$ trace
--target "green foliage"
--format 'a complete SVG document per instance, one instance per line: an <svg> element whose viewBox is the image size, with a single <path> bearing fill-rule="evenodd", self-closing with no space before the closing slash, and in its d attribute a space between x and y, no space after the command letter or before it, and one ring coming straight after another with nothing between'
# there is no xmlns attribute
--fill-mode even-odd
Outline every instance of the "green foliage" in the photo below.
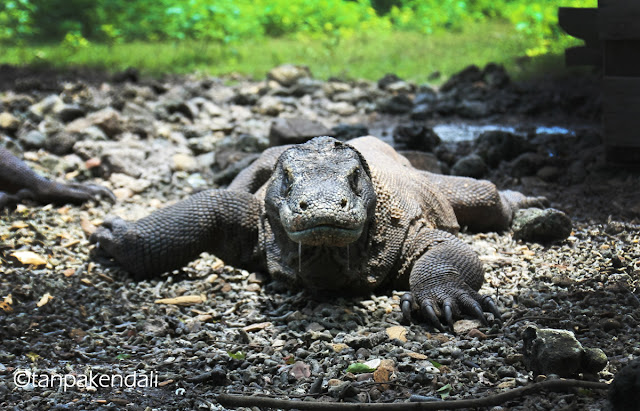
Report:
<svg viewBox="0 0 640 411"><path fill-rule="evenodd" d="M353 363L348 366L346 370L346 372L350 372L354 374L366 373L375 371L376 369L377 368L373 368L366 364L358 362L359 363Z"/></svg>
<svg viewBox="0 0 640 411"><path fill-rule="evenodd" d="M291 37L301 39L320 39L328 57L333 57L340 44L355 34L366 33L379 34L402 31L430 34L445 31L460 31L469 24L494 19L508 20L521 35L533 40L534 44L525 51L531 57L563 48L568 40L557 25L557 2L553 0L306 0L32 0L5 0L0 6L0 42L7 43L22 41L61 42L65 47L75 49L86 47L90 41L112 44L136 41L179 41L194 40L213 44L236 45L249 39L260 39L266 37ZM574 7L595 7L598 0L563 0L560 5Z"/></svg>
<svg viewBox="0 0 640 411"><path fill-rule="evenodd" d="M35 9L34 4L28 0L10 0L0 3L0 41L18 41L26 37L34 35L36 31L33 24L33 16Z"/></svg>
<svg viewBox="0 0 640 411"><path fill-rule="evenodd" d="M436 392L440 395L442 400L444 400L449 397L452 390L452 386L449 384L447 384L437 390Z"/></svg>
<svg viewBox="0 0 640 411"><path fill-rule="evenodd" d="M230 357L236 360L243 360L246 358L246 354L241 351L237 351L235 352L230 350L226 352Z"/></svg>
<svg viewBox="0 0 640 411"><path fill-rule="evenodd" d="M391 31L384 33L363 32L343 39L329 51L324 37L296 36L250 38L232 45L196 40L151 42L147 41L109 42L91 39L91 46L72 50L59 42L51 44L18 44L2 46L3 51L0 55L0 63L46 65L64 70L70 67L87 67L115 72L135 66L146 75L178 74L200 72L212 75L239 73L261 79L275 66L284 62L308 65L315 78L324 79L334 77L377 80L390 71L416 83L435 82L429 76L436 71L440 72L442 81L470 64L485 65L490 62L503 64L514 78L525 79L540 72L564 71L564 56L554 54L525 59L520 58L524 51L537 45L534 40L513 29L511 23L500 20L468 24L460 32L442 31L427 36L413 31Z"/></svg>

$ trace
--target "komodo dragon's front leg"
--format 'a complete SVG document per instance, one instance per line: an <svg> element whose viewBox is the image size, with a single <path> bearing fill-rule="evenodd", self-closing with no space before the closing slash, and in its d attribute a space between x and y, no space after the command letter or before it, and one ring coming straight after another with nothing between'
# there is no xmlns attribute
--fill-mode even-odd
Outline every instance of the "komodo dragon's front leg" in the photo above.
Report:
<svg viewBox="0 0 640 411"><path fill-rule="evenodd" d="M90 241L98 244L99 249L111 256L124 268L138 278L143 278L181 267L205 251L211 252L229 264L248 269L257 269L261 267L261 261L258 250L261 203L252 195L248 193L225 190L208 190L196 194L171 206L156 211L144 218L132 222L116 217L108 218L91 237Z"/></svg>
<svg viewBox="0 0 640 411"><path fill-rule="evenodd" d="M430 230L424 234L421 240L428 245L427 249L415 262L411 271L409 279L410 292L405 294L401 299L401 308L404 316L407 320L411 320L411 311L417 307L427 318L430 323L443 331L439 318L444 318L447 325L452 327L454 318L465 312L487 323L483 312L488 311L494 314L495 318L500 319L500 313L491 297L479 295L478 291L484 281L484 271L482 263L475 252L466 244L447 232L436 230Z"/></svg>
<svg viewBox="0 0 640 411"><path fill-rule="evenodd" d="M54 203L58 204L69 203L81 203L98 196L104 197L111 202L115 202L115 196L106 188L101 186L88 184L65 184L49 180L39 175L5 148L0 147L0 210L10 204L18 203L25 199L31 199L43 203Z"/></svg>

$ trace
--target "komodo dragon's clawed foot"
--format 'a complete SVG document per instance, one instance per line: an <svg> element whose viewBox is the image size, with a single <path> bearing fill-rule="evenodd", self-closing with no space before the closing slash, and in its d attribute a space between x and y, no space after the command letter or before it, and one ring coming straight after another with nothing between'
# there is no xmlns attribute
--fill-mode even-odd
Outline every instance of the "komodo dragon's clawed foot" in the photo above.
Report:
<svg viewBox="0 0 640 411"><path fill-rule="evenodd" d="M131 223L118 217L108 216L104 221L90 237L89 241L97 245L97 249L99 253L113 258L121 264L125 264L128 260L127 255L127 248L124 239L127 234L130 230Z"/></svg>
<svg viewBox="0 0 640 411"><path fill-rule="evenodd" d="M91 199L103 198L113 205L116 201L116 197L109 189L101 185L89 184L70 183L65 185L69 192L61 193L62 196L67 196L71 199L76 199L80 201L85 201Z"/></svg>
<svg viewBox="0 0 640 411"><path fill-rule="evenodd" d="M459 317L463 313L467 313L480 320L483 324L488 326L489 322L485 315L485 311L490 312L498 322L501 322L502 318L500 313L492 298L488 296L483 296L472 290L458 289L451 289L449 292L440 292L437 296L435 292L428 292L424 293L416 300L411 292L405 293L401 298L401 309L405 320L411 322L413 317L411 312L416 311L431 325L441 331L452 330L455 317ZM441 320L444 319L444 326Z"/></svg>
<svg viewBox="0 0 640 411"><path fill-rule="evenodd" d="M539 208L545 208L549 207L550 203L546 197L542 196L527 196L519 192L510 190L504 190L499 193L503 199L507 201L513 211L521 209L534 207Z"/></svg>

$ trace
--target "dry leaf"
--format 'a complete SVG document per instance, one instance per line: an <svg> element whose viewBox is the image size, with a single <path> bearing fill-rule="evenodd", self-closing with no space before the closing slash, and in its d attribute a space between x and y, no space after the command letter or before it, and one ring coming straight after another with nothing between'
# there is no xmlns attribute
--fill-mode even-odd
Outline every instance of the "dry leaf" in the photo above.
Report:
<svg viewBox="0 0 640 411"><path fill-rule="evenodd" d="M374 381L378 383L385 383L390 381L396 376L394 375L395 369L395 365L393 361L388 359L383 359L377 369L374 371L373 376ZM380 386L385 390L389 389L389 385L383 384Z"/></svg>
<svg viewBox="0 0 640 411"><path fill-rule="evenodd" d="M84 330L78 328L74 328L69 332L69 336L77 342L81 342L87 334Z"/></svg>
<svg viewBox="0 0 640 411"><path fill-rule="evenodd" d="M377 358L364 362L363 364L373 370L377 369L381 364L382 362L382 360L378 358Z"/></svg>
<svg viewBox="0 0 640 411"><path fill-rule="evenodd" d="M272 325L272 323L270 322L260 322L262 323L257 323L253 324L243 327L243 331L249 332L258 331L266 328Z"/></svg>
<svg viewBox="0 0 640 411"><path fill-rule="evenodd" d="M46 259L35 253L31 251L23 250L25 251L16 251L10 255L14 257L23 264L28 265L37 265L35 266L44 265L47 263Z"/></svg>
<svg viewBox="0 0 640 411"><path fill-rule="evenodd" d="M412 352L408 352L407 355L411 358L419 360L426 360L428 357L426 355L419 353Z"/></svg>
<svg viewBox="0 0 640 411"><path fill-rule="evenodd" d="M97 273L97 276L108 282L113 283L114 281L114 279L107 275L103 273Z"/></svg>
<svg viewBox="0 0 640 411"><path fill-rule="evenodd" d="M296 361L293 365L290 371L290 375L291 375L298 380L309 377L311 374L309 365L301 361Z"/></svg>
<svg viewBox="0 0 640 411"><path fill-rule="evenodd" d="M35 362L42 357L38 354L33 352L28 352L26 355L28 359L32 362Z"/></svg>
<svg viewBox="0 0 640 411"><path fill-rule="evenodd" d="M71 267L64 270L63 274L65 277L69 277L74 275L76 271L76 269Z"/></svg>
<svg viewBox="0 0 640 411"><path fill-rule="evenodd" d="M183 305L189 305L198 304L206 301L206 297L202 295L188 295L184 296L181 296L173 298L167 298L155 300L156 305L157 304Z"/></svg>
<svg viewBox="0 0 640 411"><path fill-rule="evenodd" d="M41 307L45 305L54 298L51 294L47 292L47 293L44 294L36 305L38 306L36 307Z"/></svg>
<svg viewBox="0 0 640 411"><path fill-rule="evenodd" d="M10 228L11 229L18 229L27 228L28 226L28 224L23 221L16 221L14 222L13 222Z"/></svg>
<svg viewBox="0 0 640 411"><path fill-rule="evenodd" d="M350 347L346 344L342 343L333 343L331 345L334 351L334 352L338 353L345 349L349 348Z"/></svg>
<svg viewBox="0 0 640 411"><path fill-rule="evenodd" d="M386 329L387 335L388 335L390 339L397 339L403 342L407 342L406 334L407 332L406 328L403 326L393 326Z"/></svg>
<svg viewBox="0 0 640 411"><path fill-rule="evenodd" d="M84 216L81 219L80 224L83 231L87 237L94 233L97 229L96 225L93 224L89 219Z"/></svg>
<svg viewBox="0 0 640 411"><path fill-rule="evenodd" d="M94 285L90 280L86 278L82 278L80 281L84 284L90 286L94 286Z"/></svg>
<svg viewBox="0 0 640 411"><path fill-rule="evenodd" d="M13 303L12 296L10 293L9 295L5 297L3 302L0 302L0 307L4 312L9 313L13 311L13 307L11 306Z"/></svg>
<svg viewBox="0 0 640 411"><path fill-rule="evenodd" d="M60 245L64 248L68 248L73 246L81 242L77 239L74 239Z"/></svg>

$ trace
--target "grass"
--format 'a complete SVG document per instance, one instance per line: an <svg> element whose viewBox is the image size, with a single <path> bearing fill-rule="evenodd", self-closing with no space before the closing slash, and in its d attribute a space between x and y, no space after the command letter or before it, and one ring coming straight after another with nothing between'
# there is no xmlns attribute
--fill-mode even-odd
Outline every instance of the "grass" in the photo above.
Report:
<svg viewBox="0 0 640 411"><path fill-rule="evenodd" d="M548 55L533 59L522 58L528 48L535 46L532 41L514 30L509 22L491 21L470 25L460 32L445 32L429 35L410 32L374 33L360 33L332 44L333 39L304 37L292 38L262 38L226 46L190 40L177 43L148 43L138 42L110 45L93 43L88 47L75 49L59 45L28 45L21 47L5 47L0 59L0 63L53 66L58 68L83 67L103 69L114 72L134 66L146 74L188 73L198 71L213 75L236 73L262 78L269 69L284 62L308 65L315 77L323 79L333 76L376 80L390 72L419 83L429 81L431 73L440 72L442 80L470 64L484 65L489 62L503 63L515 78L525 78L540 72L562 70L563 62L561 55Z"/></svg>

